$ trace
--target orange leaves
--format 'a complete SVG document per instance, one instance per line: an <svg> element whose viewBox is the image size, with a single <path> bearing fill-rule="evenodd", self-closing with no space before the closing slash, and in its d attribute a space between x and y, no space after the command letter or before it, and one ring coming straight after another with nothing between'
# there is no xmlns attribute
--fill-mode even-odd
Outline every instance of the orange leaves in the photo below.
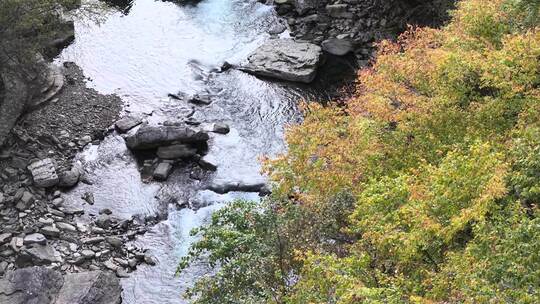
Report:
<svg viewBox="0 0 540 304"><path fill-rule="evenodd" d="M352 120L338 109L332 108L324 108L318 105L310 105L310 114L306 118L301 127L292 127L287 134L287 141L289 145L289 150L287 155L267 163L266 169L274 181L279 183L278 192L282 195L288 195L295 193L301 197L307 195L320 199L329 197L343 189L351 189L362 179L368 158L372 157L377 150L377 144L371 130L372 127L368 120Z"/></svg>
<svg viewBox="0 0 540 304"><path fill-rule="evenodd" d="M529 31L522 35L510 36L505 38L501 49L487 54L486 70L484 76L484 80L490 85L501 89L506 96L514 96L517 94L525 94L531 96L539 97L540 73L540 32L536 31Z"/></svg>

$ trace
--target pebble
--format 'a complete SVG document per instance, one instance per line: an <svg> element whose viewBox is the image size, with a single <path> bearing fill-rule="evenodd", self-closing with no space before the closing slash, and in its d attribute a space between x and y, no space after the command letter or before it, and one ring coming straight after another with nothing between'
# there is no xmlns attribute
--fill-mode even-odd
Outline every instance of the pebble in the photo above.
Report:
<svg viewBox="0 0 540 304"><path fill-rule="evenodd" d="M7 243L11 238L12 234L10 233L2 233L4 234L0 234L0 245Z"/></svg>
<svg viewBox="0 0 540 304"><path fill-rule="evenodd" d="M123 242L120 238L116 237L108 236L110 237L106 237L106 241L112 246L116 248L120 248L122 246Z"/></svg>
<svg viewBox="0 0 540 304"><path fill-rule="evenodd" d="M92 227L91 229L91 233L96 234L105 234L105 230L101 228L97 227Z"/></svg>
<svg viewBox="0 0 540 304"><path fill-rule="evenodd" d="M53 206L57 207L61 207L63 205L64 201L64 199L60 197L56 198L52 201Z"/></svg>
<svg viewBox="0 0 540 304"><path fill-rule="evenodd" d="M108 261L104 262L104 266L108 269L114 271L116 271L118 268L119 267L110 260L106 260Z"/></svg>
<svg viewBox="0 0 540 304"><path fill-rule="evenodd" d="M81 254L84 258L89 259L93 258L96 254L95 252L91 250L86 249L81 251Z"/></svg>
<svg viewBox="0 0 540 304"><path fill-rule="evenodd" d="M157 264L156 259L152 256L148 254L145 254L144 256L144 260L146 264L153 266Z"/></svg>

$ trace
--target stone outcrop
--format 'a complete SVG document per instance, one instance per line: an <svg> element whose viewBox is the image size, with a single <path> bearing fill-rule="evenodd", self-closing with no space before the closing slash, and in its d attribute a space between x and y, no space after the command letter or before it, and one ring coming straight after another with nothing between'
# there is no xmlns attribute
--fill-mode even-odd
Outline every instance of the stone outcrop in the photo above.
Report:
<svg viewBox="0 0 540 304"><path fill-rule="evenodd" d="M270 39L252 53L248 58L248 62L239 69L258 76L269 77L288 81L308 83L312 82L316 75L317 69L321 64L322 60L322 49L318 46L310 43L302 42L297 42L291 39Z"/></svg>
<svg viewBox="0 0 540 304"><path fill-rule="evenodd" d="M28 74L34 74L33 77L25 76L14 70L20 70L20 68L14 67L0 67L0 93L2 93L1 84L3 83L3 96L0 100L0 147L3 145L9 133L19 118L25 111L30 110L50 100L56 96L64 86L64 77L60 69L52 64L48 65L41 60L35 65L39 67L43 66L42 70L39 74L32 72Z"/></svg>
<svg viewBox="0 0 540 304"><path fill-rule="evenodd" d="M407 28L407 24L435 26L440 25L447 17L447 10L452 7L455 0L275 0L276 11L286 19L291 30L291 36L299 40L308 41L322 46L323 50L331 54L340 56L351 53L355 55L359 63L363 65L373 56L375 47L373 43L385 39L393 39Z"/></svg>
<svg viewBox="0 0 540 304"><path fill-rule="evenodd" d="M3 279L0 279L0 303L5 304L117 304L121 303L121 293L122 289L118 279L114 274L102 271L97 271L78 273L63 275L59 272L43 267L33 267L20 269L7 273Z"/></svg>
<svg viewBox="0 0 540 304"><path fill-rule="evenodd" d="M169 145L173 143L187 143L194 144L206 142L209 138L208 133L185 126L154 126L146 125L139 128L135 134L126 137L126 143L129 148L133 150L141 150L154 149L163 146Z"/></svg>
<svg viewBox="0 0 540 304"><path fill-rule="evenodd" d="M224 194L230 192L236 191L245 192L260 192L268 186L265 182L253 181L255 182L235 181L215 181L207 186L207 189L220 194Z"/></svg>

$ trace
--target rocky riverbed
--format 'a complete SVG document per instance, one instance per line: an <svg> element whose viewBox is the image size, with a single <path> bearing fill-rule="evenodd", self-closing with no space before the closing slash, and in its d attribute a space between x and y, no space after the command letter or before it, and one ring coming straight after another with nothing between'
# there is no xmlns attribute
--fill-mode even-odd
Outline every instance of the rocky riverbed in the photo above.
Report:
<svg viewBox="0 0 540 304"><path fill-rule="evenodd" d="M123 242L144 232L149 223L116 219L110 210L104 209L92 216L93 221L89 223L80 222L79 216L84 213L83 209L71 206L63 197L63 193L81 182L87 184L84 169L73 161L76 154L88 145L97 142L110 132L109 128L118 117L121 107L121 101L117 96L100 94L94 90L87 88L82 71L74 63L65 63L62 69L65 77L64 89L48 103L22 117L14 129L6 147L1 151L0 164L0 228L0 275L12 269L36 265L47 265L62 272L107 269L115 271L120 277L141 263L155 263L141 248L126 248ZM90 193L85 199L89 205L92 201Z"/></svg>

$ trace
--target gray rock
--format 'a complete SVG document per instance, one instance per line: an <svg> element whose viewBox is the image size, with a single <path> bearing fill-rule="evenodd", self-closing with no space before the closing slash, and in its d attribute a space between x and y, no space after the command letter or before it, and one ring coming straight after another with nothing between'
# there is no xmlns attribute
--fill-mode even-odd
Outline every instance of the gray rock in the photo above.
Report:
<svg viewBox="0 0 540 304"><path fill-rule="evenodd" d="M24 237L23 241L24 245L38 244L45 245L47 241L47 240L44 235L43 235L39 233L32 233L34 234L30 234Z"/></svg>
<svg viewBox="0 0 540 304"><path fill-rule="evenodd" d="M24 191L17 205L16 206L17 209L22 211L28 209L35 200L35 198L33 194L27 191Z"/></svg>
<svg viewBox="0 0 540 304"><path fill-rule="evenodd" d="M114 274L106 272L99 271L76 273L71 273L64 276L58 271L42 267L31 267L8 272L4 278L0 279L0 303L5 304L117 304L121 303L121 295L122 289L118 279Z"/></svg>
<svg viewBox="0 0 540 304"><path fill-rule="evenodd" d="M53 160L49 158L32 163L27 167L33 177L34 183L36 186L44 188L55 186L59 182L59 178L56 172Z"/></svg>
<svg viewBox="0 0 540 304"><path fill-rule="evenodd" d="M76 227L70 224L61 222L57 222L59 223L56 223L56 227L60 230L62 231L75 232L77 231Z"/></svg>
<svg viewBox="0 0 540 304"><path fill-rule="evenodd" d="M27 247L23 248L21 254L26 255L30 258L34 265L45 265L56 262L60 261L58 253L49 245L32 244Z"/></svg>
<svg viewBox="0 0 540 304"><path fill-rule="evenodd" d="M0 279L0 303L5 304L54 304L54 301L63 284L63 278L61 273L44 267L33 267L29 268L20 269L7 273L3 279Z"/></svg>
<svg viewBox="0 0 540 304"><path fill-rule="evenodd" d="M96 253L94 251L87 249L81 251L81 255L86 259L90 259L94 257L95 257Z"/></svg>
<svg viewBox="0 0 540 304"><path fill-rule="evenodd" d="M70 169L72 170L62 172L59 177L59 186L69 188L75 186L79 181L81 173L78 167L74 166Z"/></svg>
<svg viewBox="0 0 540 304"><path fill-rule="evenodd" d="M52 204L55 207L61 207L63 205L64 201L64 199L60 197L53 199Z"/></svg>
<svg viewBox="0 0 540 304"><path fill-rule="evenodd" d="M21 246L22 247L24 244L24 239L20 237L13 237L11 240L10 245L14 251L18 252Z"/></svg>
<svg viewBox="0 0 540 304"><path fill-rule="evenodd" d="M216 171L217 169L217 160L213 155L209 154L204 156L199 160L199 165L204 169L212 171Z"/></svg>
<svg viewBox="0 0 540 304"><path fill-rule="evenodd" d="M38 219L38 223L40 223L40 227L47 225L51 226L54 222L54 220L50 218L44 218L42 217Z"/></svg>
<svg viewBox="0 0 540 304"><path fill-rule="evenodd" d="M108 260L102 264L108 269L112 271L115 271L120 267L114 263L110 260Z"/></svg>
<svg viewBox="0 0 540 304"><path fill-rule="evenodd" d="M119 248L123 245L123 241L119 238L110 236L105 238L108 244L109 243L112 247Z"/></svg>
<svg viewBox="0 0 540 304"><path fill-rule="evenodd" d="M162 162L158 164L153 173L153 178L157 180L161 180L162 181L167 179L170 174L172 170L172 164L167 162Z"/></svg>
<svg viewBox="0 0 540 304"><path fill-rule="evenodd" d="M119 133L125 133L142 123L142 117L132 116L131 115L129 116L124 117L116 122L115 125Z"/></svg>
<svg viewBox="0 0 540 304"><path fill-rule="evenodd" d="M206 142L209 138L207 133L184 126L152 126L146 125L139 128L135 134L126 137L126 143L129 148L135 150L153 149L160 146L169 145L175 142L178 143L195 143Z"/></svg>
<svg viewBox="0 0 540 304"><path fill-rule="evenodd" d="M95 201L93 193L89 192L86 192L80 197L84 200L89 204L92 205L96 202Z"/></svg>
<svg viewBox="0 0 540 304"><path fill-rule="evenodd" d="M124 269L120 268L119 267L116 271L116 273L117 277L122 278L129 278L130 276Z"/></svg>
<svg viewBox="0 0 540 304"><path fill-rule="evenodd" d="M294 6L296 10L299 15L303 15L312 10L314 10L317 8L318 4L321 1L317 0L294 0Z"/></svg>
<svg viewBox="0 0 540 304"><path fill-rule="evenodd" d="M12 237L12 233L2 233L4 234L0 234L0 245L7 243L11 238Z"/></svg>
<svg viewBox="0 0 540 304"><path fill-rule="evenodd" d="M263 182L246 182L224 181L215 181L207 187L207 189L215 192L220 194L224 194L230 192L236 191L247 192L259 192L267 185Z"/></svg>
<svg viewBox="0 0 540 304"><path fill-rule="evenodd" d="M103 214L99 215L95 222L96 226L101 227L99 228L107 229L113 224L114 218L106 214Z"/></svg>
<svg viewBox="0 0 540 304"><path fill-rule="evenodd" d="M147 254L144 255L144 260L146 264L153 266L157 264L156 258L151 255L147 253Z"/></svg>
<svg viewBox="0 0 540 304"><path fill-rule="evenodd" d="M320 47L314 44L302 42L296 42L291 39L271 39L258 48L248 58L248 63L240 69L255 75L280 79L290 81L309 83L315 78L317 70L322 61L322 51Z"/></svg>
<svg viewBox="0 0 540 304"><path fill-rule="evenodd" d="M91 237L93 238L88 238L83 240L82 242L85 244L97 244L102 242L106 240L105 239L104 237Z"/></svg>
<svg viewBox="0 0 540 304"><path fill-rule="evenodd" d="M326 10L331 17L338 18L352 18L353 14L352 13L348 11L348 5L346 4L335 4L331 5L326 5Z"/></svg>
<svg viewBox="0 0 540 304"><path fill-rule="evenodd" d="M56 237L58 237L60 233L60 230L53 226L46 226L42 228L41 227L40 232L43 234L47 236Z"/></svg>
<svg viewBox="0 0 540 304"><path fill-rule="evenodd" d="M0 264L0 276L3 276L9 266L9 263L6 261L1 261Z"/></svg>
<svg viewBox="0 0 540 304"><path fill-rule="evenodd" d="M104 208L100 210L99 211L100 216L102 214L111 215L112 213L112 211L108 208Z"/></svg>
<svg viewBox="0 0 540 304"><path fill-rule="evenodd" d="M60 208L59 208L61 212L66 214L71 215L84 214L84 209L80 208L82 207L71 206L73 205L69 205L67 206L63 206ZM52 208L51 210L53 210Z"/></svg>
<svg viewBox="0 0 540 304"><path fill-rule="evenodd" d="M178 145L173 145L169 146L159 147L157 151L157 156L162 159L170 159L187 158L192 157L196 154L197 150L197 149L185 144L176 144Z"/></svg>
<svg viewBox="0 0 540 304"><path fill-rule="evenodd" d="M98 227L91 227L91 233L96 234L105 234L105 229Z"/></svg>
<svg viewBox="0 0 540 304"><path fill-rule="evenodd" d="M230 128L227 124L223 123L214 123L212 127L212 132L220 134L226 134L230 132Z"/></svg>
<svg viewBox="0 0 540 304"><path fill-rule="evenodd" d="M57 297L55 304L66 304L70 303L85 304L118 304L122 302L121 293L122 289L119 281L114 274L101 271L92 271L94 272L76 273L72 273L65 275L64 284Z"/></svg>
<svg viewBox="0 0 540 304"><path fill-rule="evenodd" d="M341 56L345 55L352 51L353 51L353 46L351 42L347 39L342 39L332 38L326 40L322 42L322 46L323 50L329 53L334 55Z"/></svg>
<svg viewBox="0 0 540 304"><path fill-rule="evenodd" d="M196 94L192 96L189 100L189 102L194 104L201 105L208 105L212 103L212 97L210 94L204 93L199 93L201 94Z"/></svg>

